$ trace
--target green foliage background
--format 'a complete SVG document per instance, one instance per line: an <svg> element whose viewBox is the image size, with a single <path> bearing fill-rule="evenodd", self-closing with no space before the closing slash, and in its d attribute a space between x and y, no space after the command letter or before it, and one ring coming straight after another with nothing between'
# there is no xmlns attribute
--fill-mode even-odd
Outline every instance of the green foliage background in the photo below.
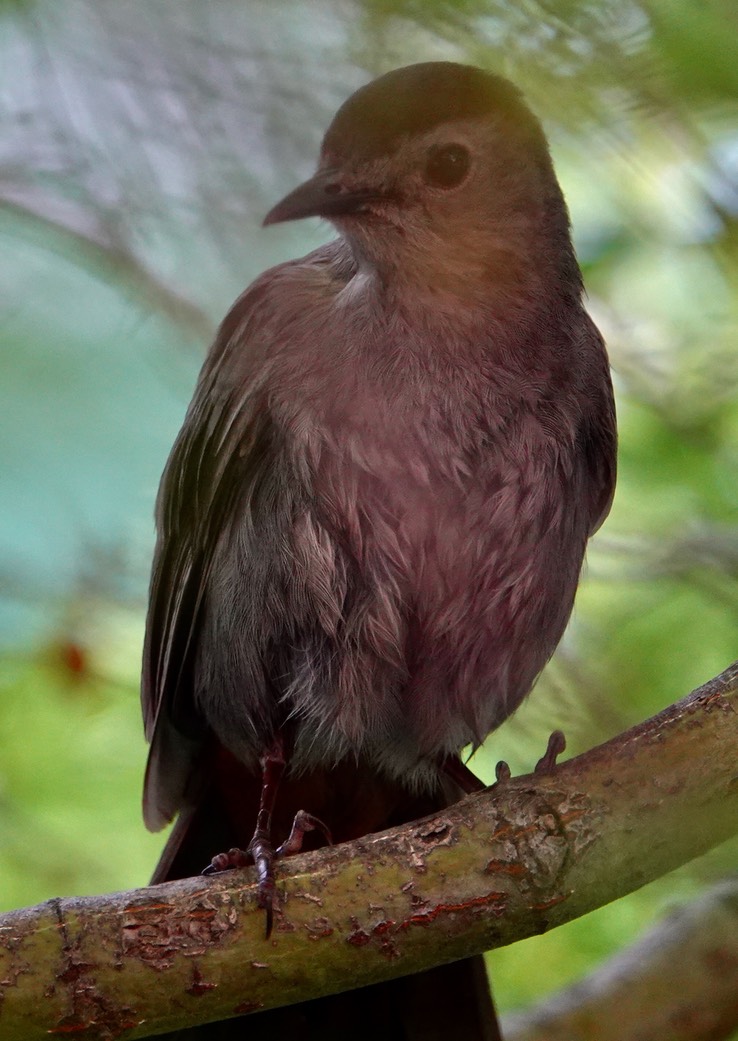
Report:
<svg viewBox="0 0 738 1041"><path fill-rule="evenodd" d="M571 212L593 313L611 346L621 428L620 481L613 514L593 544L572 625L558 654L525 707L477 756L476 769L492 778L495 759L505 757L516 772L530 770L552 728L562 726L575 753L666 706L737 656L738 574L738 224L738 10L730 0L456 2L195 3L5 1L0 7L0 271L3 308L0 336L0 908L9 909L60 895L102 892L145 884L164 839L144 832L138 806L145 751L139 717L137 685L156 484L214 325L236 295L262 268L311 248L329 233L324 226L260 230L262 213L312 167L321 134L338 102L372 75L399 64L440 56L473 61L515 78L546 124ZM571 926L491 956L500 1005L520 1005L579 975L633 937L667 905L736 867L738 848L727 848Z"/></svg>

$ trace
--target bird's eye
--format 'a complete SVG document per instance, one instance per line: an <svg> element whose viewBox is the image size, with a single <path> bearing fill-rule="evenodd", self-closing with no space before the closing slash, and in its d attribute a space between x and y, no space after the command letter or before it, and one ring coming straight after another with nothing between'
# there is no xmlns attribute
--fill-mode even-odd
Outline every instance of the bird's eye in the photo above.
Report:
<svg viewBox="0 0 738 1041"><path fill-rule="evenodd" d="M437 187L448 189L455 187L463 181L469 170L471 162L469 152L464 146L456 144L435 147L430 150L425 164L424 175L427 182Z"/></svg>

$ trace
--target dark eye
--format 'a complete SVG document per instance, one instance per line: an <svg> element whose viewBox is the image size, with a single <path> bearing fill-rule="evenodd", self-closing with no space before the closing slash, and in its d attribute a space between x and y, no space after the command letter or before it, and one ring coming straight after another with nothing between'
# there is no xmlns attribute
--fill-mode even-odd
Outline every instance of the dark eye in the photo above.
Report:
<svg viewBox="0 0 738 1041"><path fill-rule="evenodd" d="M463 145L454 144L433 147L429 152L424 171L425 180L434 186L448 189L458 185L465 179L470 167L470 156L468 151Z"/></svg>

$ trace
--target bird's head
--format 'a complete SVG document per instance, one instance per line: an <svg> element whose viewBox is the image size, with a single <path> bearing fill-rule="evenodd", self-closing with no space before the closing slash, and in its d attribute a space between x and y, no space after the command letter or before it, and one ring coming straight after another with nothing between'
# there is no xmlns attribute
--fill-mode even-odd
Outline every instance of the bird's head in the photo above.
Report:
<svg viewBox="0 0 738 1041"><path fill-rule="evenodd" d="M560 265L562 252L571 254L567 211L553 170L544 133L513 83L477 68L448 62L428 62L395 70L362 87L341 106L324 138L317 174L284 197L266 216L265 225L317 215L331 220L350 244L358 262L370 265L382 275L416 282L475 284L521 277L527 264L545 265L548 254Z"/></svg>

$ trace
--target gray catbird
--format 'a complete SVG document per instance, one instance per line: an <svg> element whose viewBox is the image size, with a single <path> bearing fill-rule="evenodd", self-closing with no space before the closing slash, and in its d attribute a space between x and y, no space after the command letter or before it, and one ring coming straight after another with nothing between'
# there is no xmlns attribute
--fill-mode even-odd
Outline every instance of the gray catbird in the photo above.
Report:
<svg viewBox="0 0 738 1041"><path fill-rule="evenodd" d="M238 845L258 864L261 905L273 913L273 844L285 839L298 810L297 839L342 841L432 812L459 795L460 749L477 745L518 707L553 651L570 614L587 541L609 511L615 476L615 419L607 358L601 337L582 306L582 280L570 240L568 215L540 125L510 82L475 68L451 63L424 63L391 72L359 90L341 107L324 137L318 172L270 211L265 224L311 216L327 217L340 232L337 241L265 273L239 298L219 329L162 479L143 669L143 705L150 751L145 790L145 821L153 830L180 814L154 880L196 874L211 857L216 869L242 861L219 852ZM354 1037L466 1039L495 1037L477 961L470 961L406 980L251 1018L242 1036Z"/></svg>

